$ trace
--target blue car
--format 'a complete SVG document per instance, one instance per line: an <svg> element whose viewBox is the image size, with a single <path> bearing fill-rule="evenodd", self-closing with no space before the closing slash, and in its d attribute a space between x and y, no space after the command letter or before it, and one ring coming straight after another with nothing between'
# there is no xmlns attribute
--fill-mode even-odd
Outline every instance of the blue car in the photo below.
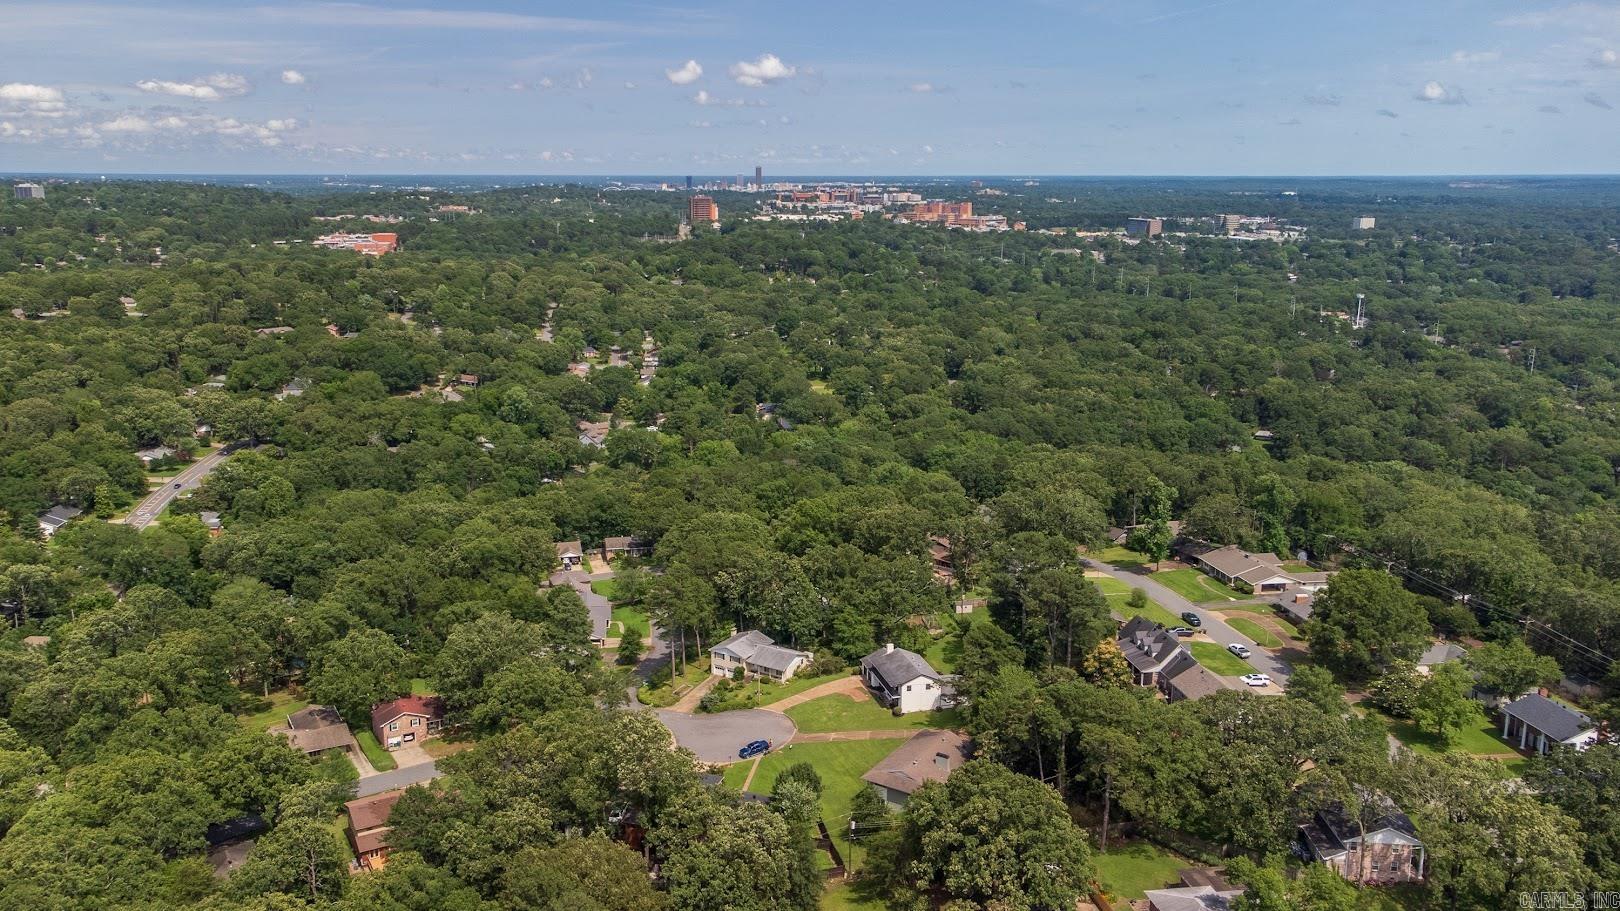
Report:
<svg viewBox="0 0 1620 911"><path fill-rule="evenodd" d="M768 752L771 747L770 741L761 739L750 742L745 745L739 750L738 755L740 759L749 759Z"/></svg>

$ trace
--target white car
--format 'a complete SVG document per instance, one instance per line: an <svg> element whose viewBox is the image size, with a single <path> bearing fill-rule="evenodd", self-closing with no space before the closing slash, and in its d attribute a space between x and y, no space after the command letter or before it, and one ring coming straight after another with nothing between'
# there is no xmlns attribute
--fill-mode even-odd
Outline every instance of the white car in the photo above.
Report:
<svg viewBox="0 0 1620 911"><path fill-rule="evenodd" d="M1262 673L1252 673L1244 675L1240 678L1242 682L1251 687L1261 687L1269 685L1271 682L1269 675Z"/></svg>
<svg viewBox="0 0 1620 911"><path fill-rule="evenodd" d="M1248 659L1251 653L1249 649L1241 644L1237 643L1227 644L1226 648L1229 652L1241 659Z"/></svg>

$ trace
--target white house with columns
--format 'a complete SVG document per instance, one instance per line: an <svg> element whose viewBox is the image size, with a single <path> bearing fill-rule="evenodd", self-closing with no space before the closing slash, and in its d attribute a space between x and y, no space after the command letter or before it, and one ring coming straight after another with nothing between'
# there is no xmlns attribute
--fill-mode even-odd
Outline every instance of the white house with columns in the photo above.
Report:
<svg viewBox="0 0 1620 911"><path fill-rule="evenodd" d="M1556 746L1563 746L1578 750L1586 749L1598 740L1599 732L1590 717L1538 693L1531 693L1503 707L1501 712L1503 721L1502 737L1523 751L1544 754Z"/></svg>

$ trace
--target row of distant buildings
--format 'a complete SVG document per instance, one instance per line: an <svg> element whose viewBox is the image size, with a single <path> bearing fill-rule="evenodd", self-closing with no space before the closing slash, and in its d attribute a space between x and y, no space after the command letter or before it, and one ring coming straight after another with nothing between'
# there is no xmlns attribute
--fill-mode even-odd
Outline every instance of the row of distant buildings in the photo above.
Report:
<svg viewBox="0 0 1620 911"><path fill-rule="evenodd" d="M398 248L398 234L392 232L362 233L338 232L319 237L313 241L313 245L328 249L349 250L370 256L381 256Z"/></svg>
<svg viewBox="0 0 1620 911"><path fill-rule="evenodd" d="M1304 228L1287 224L1269 216L1249 216L1228 213L1212 216L1214 226L1223 234L1244 239L1262 239L1279 240L1296 238L1303 233ZM1142 216L1127 219L1125 229L1127 235L1152 239L1162 235L1164 230L1164 218ZM1373 230L1376 226L1376 218L1372 216L1357 216L1352 219L1351 228L1356 231Z"/></svg>

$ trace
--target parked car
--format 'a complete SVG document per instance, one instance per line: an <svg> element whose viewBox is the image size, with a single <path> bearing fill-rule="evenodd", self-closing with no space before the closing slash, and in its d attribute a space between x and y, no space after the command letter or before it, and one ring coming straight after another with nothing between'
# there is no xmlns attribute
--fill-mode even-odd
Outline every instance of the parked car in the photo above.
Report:
<svg viewBox="0 0 1620 911"><path fill-rule="evenodd" d="M1167 631L1179 637L1189 637L1195 635L1197 631L1185 626L1176 626Z"/></svg>
<svg viewBox="0 0 1620 911"><path fill-rule="evenodd" d="M1189 626L1195 628L1201 627L1202 623L1200 617L1195 613L1191 611L1187 611L1180 614L1181 619Z"/></svg>
<svg viewBox="0 0 1620 911"><path fill-rule="evenodd" d="M771 741L761 739L749 742L742 747L738 753L739 759L749 759L767 753L771 747Z"/></svg>
<svg viewBox="0 0 1620 911"><path fill-rule="evenodd" d="M1245 646L1238 643L1232 643L1227 645L1227 650L1239 658L1246 659L1250 657L1251 651Z"/></svg>
<svg viewBox="0 0 1620 911"><path fill-rule="evenodd" d="M1244 675L1240 678L1242 682L1251 687L1261 687L1269 685L1271 682L1269 675L1262 673L1252 673Z"/></svg>

